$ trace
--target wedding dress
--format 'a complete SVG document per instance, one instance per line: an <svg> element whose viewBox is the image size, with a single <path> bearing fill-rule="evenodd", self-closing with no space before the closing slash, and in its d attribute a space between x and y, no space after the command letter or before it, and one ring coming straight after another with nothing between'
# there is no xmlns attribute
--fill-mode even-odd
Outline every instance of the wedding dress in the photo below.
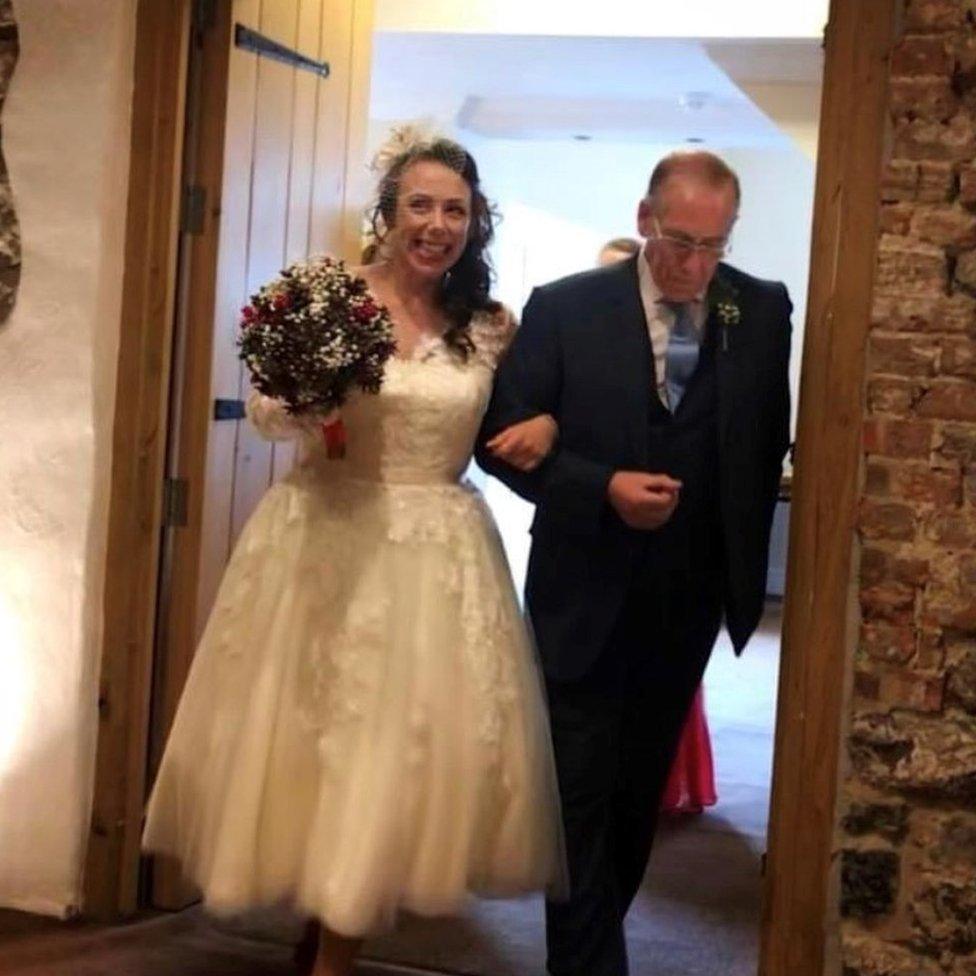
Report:
<svg viewBox="0 0 976 976"><path fill-rule="evenodd" d="M390 359L379 395L355 394L342 410L348 441L345 459L328 459L320 430L289 416L277 401L254 395L248 414L265 437L301 437L303 461L259 503L235 547L191 671L149 802L144 847L175 856L214 910L232 912L263 904L286 903L346 935L364 935L391 925L399 908L430 915L457 912L468 893L506 895L562 886L562 854L554 768L540 678L495 526L480 493L462 479L490 392L496 359L507 337L499 316L479 315L471 324L477 350L465 363L439 339L422 346L411 359Z"/></svg>

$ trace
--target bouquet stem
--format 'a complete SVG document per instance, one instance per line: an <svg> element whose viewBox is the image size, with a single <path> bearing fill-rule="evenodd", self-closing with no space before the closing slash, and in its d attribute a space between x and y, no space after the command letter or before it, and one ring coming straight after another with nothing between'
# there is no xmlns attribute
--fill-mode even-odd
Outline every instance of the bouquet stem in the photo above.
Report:
<svg viewBox="0 0 976 976"><path fill-rule="evenodd" d="M345 426L341 418L321 424L323 437L325 442L327 457L331 459L342 459L345 455L347 438Z"/></svg>

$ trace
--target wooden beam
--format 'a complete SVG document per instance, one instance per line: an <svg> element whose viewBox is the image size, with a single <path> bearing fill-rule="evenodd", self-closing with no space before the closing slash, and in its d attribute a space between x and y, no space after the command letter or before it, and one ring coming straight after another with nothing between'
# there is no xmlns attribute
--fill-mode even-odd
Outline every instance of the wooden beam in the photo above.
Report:
<svg viewBox="0 0 976 976"><path fill-rule="evenodd" d="M100 668L98 740L92 817L85 866L83 913L98 918L112 918L133 912L137 906L139 847L145 791L145 771L167 416L167 405L177 252L187 50L191 14L189 0L140 0L137 13L130 161L120 343L118 363L104 606L104 635Z"/></svg>
<svg viewBox="0 0 976 976"><path fill-rule="evenodd" d="M155 777L192 660L198 636L199 557L203 516L203 490L212 407L211 379L218 252L220 241L229 69L234 22L232 0L214 0L212 24L196 38L193 75L188 95L184 181L202 190L206 203L194 234L184 236L180 273L181 278L177 357L173 364L171 420L170 475L182 479L187 486L185 525L170 530L161 564L164 573L159 587L152 715L147 768L150 776ZM177 910L196 898L196 890L184 880L177 862L159 854L152 859L152 906Z"/></svg>
<svg viewBox="0 0 976 976"><path fill-rule="evenodd" d="M828 28L812 241L808 314L801 381L781 669L760 966L761 976L823 976L832 914L832 856L848 662L853 538L859 489L866 346L875 269L881 176L886 132L889 59L895 37L898 0L832 0Z"/></svg>
<svg viewBox="0 0 976 976"><path fill-rule="evenodd" d="M374 0L353 0L350 54L345 166L344 179L344 215L342 249L343 257L358 264L362 249L362 220L369 204L373 186L373 179L367 168L366 151L368 135L373 28L375 12Z"/></svg>

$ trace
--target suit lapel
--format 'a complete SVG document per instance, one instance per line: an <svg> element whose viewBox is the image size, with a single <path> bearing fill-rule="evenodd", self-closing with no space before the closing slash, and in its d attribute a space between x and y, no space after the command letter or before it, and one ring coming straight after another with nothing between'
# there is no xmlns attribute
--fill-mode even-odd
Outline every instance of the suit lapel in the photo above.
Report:
<svg viewBox="0 0 976 976"><path fill-rule="evenodd" d="M717 410L719 445L720 451L724 449L728 439L731 421L734 414L735 360L730 356L722 333L723 327L716 310L712 289L710 287L708 302L709 307L706 330L714 349L717 396ZM724 268L720 265L715 276L718 280L721 289L733 288L725 276Z"/></svg>
<svg viewBox="0 0 976 976"><path fill-rule="evenodd" d="M607 305L607 324L615 337L616 360L619 366L620 388L627 398L627 413L631 439L639 458L645 458L647 450L650 398L654 392L653 352L641 297L636 262L642 258L639 252L635 258L622 262L613 270L620 270L614 279L615 291Z"/></svg>

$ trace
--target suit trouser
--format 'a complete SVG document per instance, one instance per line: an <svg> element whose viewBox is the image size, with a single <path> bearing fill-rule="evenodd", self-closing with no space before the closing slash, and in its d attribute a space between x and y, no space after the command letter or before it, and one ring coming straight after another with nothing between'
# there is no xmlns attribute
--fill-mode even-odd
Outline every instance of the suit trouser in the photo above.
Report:
<svg viewBox="0 0 976 976"><path fill-rule="evenodd" d="M702 585L701 578L682 594L664 593L650 581L629 591L609 643L593 667L580 679L569 682L546 680L570 876L570 899L546 904L548 967L551 976L626 976L627 964L622 920L641 884L652 845L660 803L685 718L704 671L719 628L720 612L714 586Z"/></svg>

